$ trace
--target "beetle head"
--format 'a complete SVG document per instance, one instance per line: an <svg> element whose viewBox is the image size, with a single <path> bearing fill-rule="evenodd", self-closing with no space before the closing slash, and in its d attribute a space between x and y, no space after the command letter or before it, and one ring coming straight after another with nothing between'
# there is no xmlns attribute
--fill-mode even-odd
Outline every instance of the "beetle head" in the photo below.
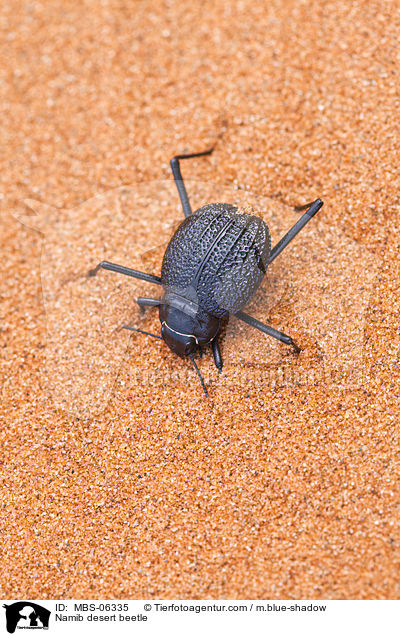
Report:
<svg viewBox="0 0 400 636"><path fill-rule="evenodd" d="M189 307L182 303L177 307L178 303L174 303L174 298L169 299L166 297L159 310L159 316L161 324L161 336L172 351L183 358L193 353L197 346L203 346L209 343L217 335L220 325L219 320L207 312L197 307L195 312ZM167 301L171 299L171 303Z"/></svg>

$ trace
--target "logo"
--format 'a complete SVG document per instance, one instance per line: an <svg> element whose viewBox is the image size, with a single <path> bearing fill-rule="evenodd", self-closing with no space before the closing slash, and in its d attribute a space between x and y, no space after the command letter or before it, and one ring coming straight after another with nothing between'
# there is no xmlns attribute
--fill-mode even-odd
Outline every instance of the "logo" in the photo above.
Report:
<svg viewBox="0 0 400 636"><path fill-rule="evenodd" d="M27 601L20 601L9 605L4 604L3 606L6 610L6 628L9 633L14 633L16 629L48 629L49 619L51 611L35 603Z"/></svg>

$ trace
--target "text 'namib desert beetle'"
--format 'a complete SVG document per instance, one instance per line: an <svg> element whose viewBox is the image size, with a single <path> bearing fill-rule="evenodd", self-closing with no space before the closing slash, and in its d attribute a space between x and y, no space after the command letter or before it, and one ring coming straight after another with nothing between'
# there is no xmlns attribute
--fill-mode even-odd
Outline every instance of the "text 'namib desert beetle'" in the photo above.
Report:
<svg viewBox="0 0 400 636"><path fill-rule="evenodd" d="M163 339L174 353L182 357L190 356L207 397L208 393L193 354L197 350L211 343L216 368L222 372L222 359L218 342L218 337L222 324L233 314L242 321L280 341L293 347L297 353L301 350L290 337L241 311L254 295L260 285L268 267L324 204L320 199L294 209L306 212L271 250L270 230L260 217L245 212L241 214L235 206L225 203L212 203L192 211L180 168L179 160L208 155L212 152L213 147L205 152L175 156L170 163L185 217L170 240L164 255L160 277L135 270L106 261L100 263L88 273L93 277L101 268L143 280L161 286L164 292L161 298L137 298L141 310L147 306L159 308L159 317L161 324L161 337L126 325L124 328Z"/></svg>

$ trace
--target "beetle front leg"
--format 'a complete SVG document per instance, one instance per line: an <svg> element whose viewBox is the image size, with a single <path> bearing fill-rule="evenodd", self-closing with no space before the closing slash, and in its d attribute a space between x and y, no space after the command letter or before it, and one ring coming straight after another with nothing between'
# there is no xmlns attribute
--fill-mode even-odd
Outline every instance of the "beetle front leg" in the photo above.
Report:
<svg viewBox="0 0 400 636"><path fill-rule="evenodd" d="M145 309L146 306L153 307L157 307L161 304L161 300L157 299L139 297L139 298L136 299L136 301L140 307L141 313L144 313Z"/></svg>

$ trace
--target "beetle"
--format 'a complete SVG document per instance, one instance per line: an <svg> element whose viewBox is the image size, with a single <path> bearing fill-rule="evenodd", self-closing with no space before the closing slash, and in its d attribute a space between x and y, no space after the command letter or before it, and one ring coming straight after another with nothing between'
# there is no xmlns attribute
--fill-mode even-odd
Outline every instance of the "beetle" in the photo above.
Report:
<svg viewBox="0 0 400 636"><path fill-rule="evenodd" d="M324 203L319 198L310 203L294 207L298 211L304 211L303 215L272 249L269 228L260 217L244 212L240 213L235 206L225 203L214 203L206 205L193 212L189 200L180 167L181 160L210 155L215 148L211 148L203 152L177 155L171 159L170 164L185 218L174 233L165 251L160 276L145 273L103 260L93 269L89 271L89 276L95 276L101 268L159 285L163 288L163 295L158 299L141 297L136 300L142 311L147 307L158 307L161 326L161 336L126 325L122 327L164 340L170 349L179 356L190 358L200 379L204 392L208 398L208 392L194 357L195 351L211 344L215 365L220 373L222 369L222 358L218 342L218 335L222 325L232 314L245 323L290 346L299 354L300 349L291 337L241 311L260 286L268 267L319 210Z"/></svg>

